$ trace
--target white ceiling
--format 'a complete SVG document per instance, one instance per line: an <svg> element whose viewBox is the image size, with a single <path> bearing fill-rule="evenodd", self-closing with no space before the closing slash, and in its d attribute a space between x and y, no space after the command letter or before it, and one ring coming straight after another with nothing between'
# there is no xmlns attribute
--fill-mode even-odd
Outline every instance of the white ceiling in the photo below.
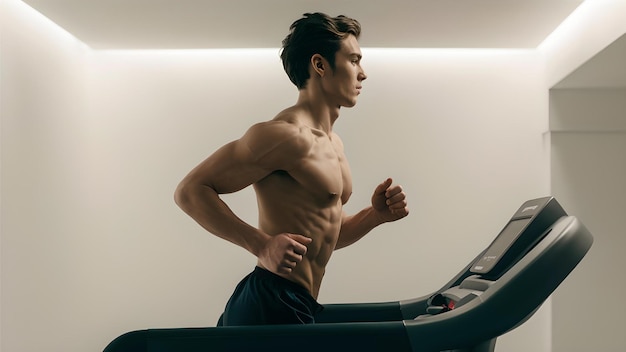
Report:
<svg viewBox="0 0 626 352"><path fill-rule="evenodd" d="M93 49L170 49L279 47L291 23L304 13L319 11L334 15L344 14L359 20L363 28L361 47L470 48L535 48L584 0L314 0L76 0L22 0L68 31Z"/></svg>

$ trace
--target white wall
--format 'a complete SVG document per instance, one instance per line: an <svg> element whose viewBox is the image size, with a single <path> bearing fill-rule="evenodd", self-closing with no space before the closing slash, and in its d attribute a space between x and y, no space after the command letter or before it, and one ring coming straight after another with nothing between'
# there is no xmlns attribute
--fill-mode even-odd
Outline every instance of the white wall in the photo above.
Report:
<svg viewBox="0 0 626 352"><path fill-rule="evenodd" d="M624 76L624 35L626 31L626 2L619 0L597 0L585 2L540 48L547 58L547 88L555 87L550 92L551 192L572 215L576 215L590 229L596 240L587 256L553 296L552 303L553 328L552 345L553 352L571 352L596 350L617 351L626 350L626 337L624 333L626 307L611 302L616 298L624 295L626 284L619 269L626 267L626 260L621 251L625 246L624 236L626 204L626 159L623 154L626 147L626 83L618 83ZM607 302L607 309L596 309L596 303ZM613 44L615 40L622 41L619 45ZM614 72L607 71L609 66Z"/></svg>
<svg viewBox="0 0 626 352"><path fill-rule="evenodd" d="M206 233L175 207L171 197L177 182L189 169L222 144L241 135L249 124L272 117L278 110L295 101L296 93L281 69L277 50L247 50L172 52L92 52L18 1L4 0L2 22L2 351L98 351L124 331L156 327L213 326L235 284L251 269L255 261L248 253ZM369 75L357 108L344 111L335 128L344 140L353 170L355 191L347 211L352 212L364 207L374 186L389 175L404 185L410 197L411 214L406 220L380 228L352 247L337 252L330 264L320 297L322 303L396 300L421 296L439 288L487 245L523 201L548 194L548 145L544 139L547 123L548 102L542 57L534 51L446 50L366 50L363 64ZM498 351L550 351L550 309L542 309L526 324L498 341ZM255 223L256 211L252 191L225 197L242 218Z"/></svg>
<svg viewBox="0 0 626 352"><path fill-rule="evenodd" d="M83 268L80 259L85 254L79 242L88 229L82 226L80 215L82 206L80 192L75 186L80 179L81 167L75 161L81 156L83 141L80 131L84 115L84 45L58 29L42 17L25 9L23 4L12 1L3 1L1 5L1 53L2 104L1 111L1 190L2 198L1 221L1 283L1 347L4 352L27 351L62 350L61 346L71 346L74 351L89 351L87 339L81 336L98 317L92 314L91 306L81 299L82 282L78 274Z"/></svg>
<svg viewBox="0 0 626 352"><path fill-rule="evenodd" d="M586 0L537 48L546 56L546 85L549 89L554 86L617 39L626 32L626 0Z"/></svg>
<svg viewBox="0 0 626 352"><path fill-rule="evenodd" d="M620 269L626 267L626 259L623 254L626 243L624 234L626 203L626 160L626 87L619 89L593 89L555 90L551 92L552 150L552 188L554 193L570 213L579 217L595 237L594 245L584 261L556 293L553 300L553 348L555 352L585 351L594 350L621 351L626 349L626 336L622 333L625 326L626 306L613 303L614 299L626 295L626 280ZM593 308L598 303L608 306L606 310Z"/></svg>

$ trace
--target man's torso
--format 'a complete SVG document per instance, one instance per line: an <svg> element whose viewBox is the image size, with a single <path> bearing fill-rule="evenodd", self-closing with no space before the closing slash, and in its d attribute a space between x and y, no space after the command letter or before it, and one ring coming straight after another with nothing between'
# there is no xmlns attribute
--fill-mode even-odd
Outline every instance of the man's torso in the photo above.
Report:
<svg viewBox="0 0 626 352"><path fill-rule="evenodd" d="M271 235L286 233L300 234L312 238L312 243L308 245L307 252L303 259L286 278L302 285L309 290L313 296L317 297L326 266L334 249L339 235L343 213L342 207L348 200L352 191L352 184L349 166L345 156L342 143L335 133L328 134L320 130L309 127L297 121L289 121L298 127L298 139L307 140L308 152L302 154L289 170L275 170L254 185L257 196L259 209L259 228Z"/></svg>

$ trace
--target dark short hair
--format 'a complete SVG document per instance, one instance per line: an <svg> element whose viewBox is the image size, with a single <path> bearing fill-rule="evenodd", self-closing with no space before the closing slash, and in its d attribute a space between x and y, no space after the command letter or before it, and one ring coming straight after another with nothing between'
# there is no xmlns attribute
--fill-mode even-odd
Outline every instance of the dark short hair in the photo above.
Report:
<svg viewBox="0 0 626 352"><path fill-rule="evenodd" d="M282 42L281 57L285 71L293 83L300 89L304 88L309 77L309 66L311 57L315 54L319 54L328 61L332 69L335 69L335 54L340 49L341 41L349 35L353 35L358 39L362 28L357 20L341 15L334 18L322 13L307 13L293 23L290 27L290 32Z"/></svg>

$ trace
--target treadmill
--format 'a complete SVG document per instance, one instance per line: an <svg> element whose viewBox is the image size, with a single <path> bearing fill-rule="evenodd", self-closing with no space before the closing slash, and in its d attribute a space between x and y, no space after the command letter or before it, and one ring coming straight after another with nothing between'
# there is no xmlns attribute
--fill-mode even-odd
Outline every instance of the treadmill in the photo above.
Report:
<svg viewBox="0 0 626 352"><path fill-rule="evenodd" d="M311 352L315 351L410 352L494 352L497 338L521 325L535 313L541 305L585 256L594 241L592 235L576 217L569 216L554 197L544 197L524 202L488 247L479 254L461 271L439 290L418 298L398 301L376 303L326 304L323 311L317 316L315 324L156 329L139 330L126 333L116 338L105 348L103 352L141 352L286 351Z"/></svg>

